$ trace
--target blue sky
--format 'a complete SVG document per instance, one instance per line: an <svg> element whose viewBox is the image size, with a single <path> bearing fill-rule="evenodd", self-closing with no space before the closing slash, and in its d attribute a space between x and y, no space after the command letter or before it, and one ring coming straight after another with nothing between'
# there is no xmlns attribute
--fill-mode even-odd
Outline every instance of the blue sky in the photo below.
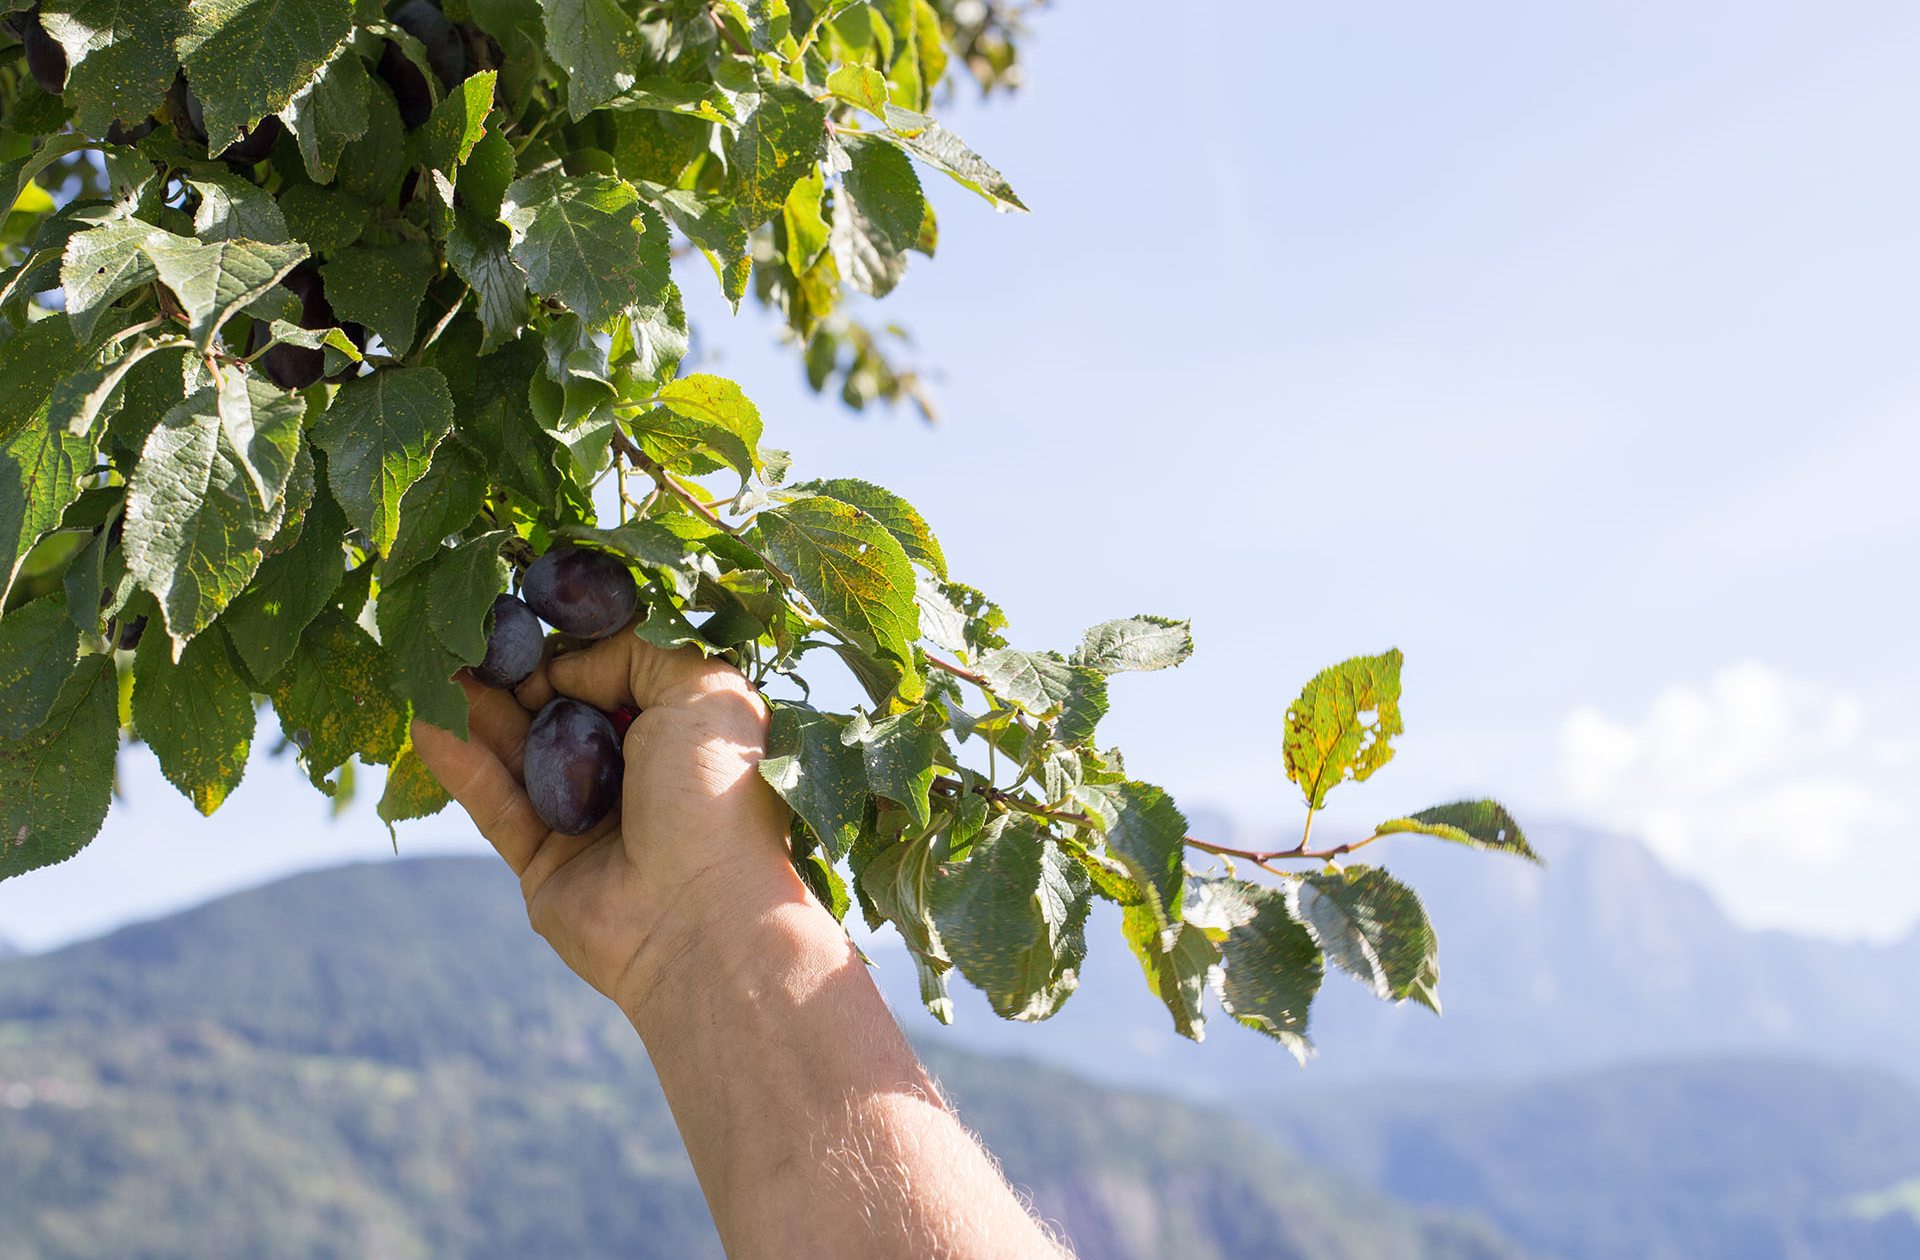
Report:
<svg viewBox="0 0 1920 1260"><path fill-rule="evenodd" d="M1306 675L1341 656L1397 645L1407 652L1407 734L1398 759L1328 820L1343 828L1465 793L1499 793L1527 818L1586 820L1644 836L1749 923L1885 938L1920 919L1920 669L1912 654L1920 390L1913 295L1920 290L1920 85L1910 71L1920 13L1894 4L1290 6L1081 0L1039 17L1021 96L956 112L954 126L1006 171L1035 213L1003 217L938 178L942 246L880 310L911 327L940 381L945 425L845 413L810 397L757 314L727 321L703 270L684 276L712 367L738 377L768 416L768 441L794 449L798 475L859 475L899 489L934 521L955 572L1001 599L1023 644L1068 647L1087 623L1140 610L1193 617L1200 654L1177 672L1121 680L1105 733L1191 808L1225 812L1243 840L1296 831L1300 811L1280 772L1278 715ZM226 811L201 822L136 752L103 839L69 865L0 884L0 934L40 946L299 866L391 851L364 808L333 824L291 765L259 759ZM476 843L452 814L401 830L405 852Z"/></svg>

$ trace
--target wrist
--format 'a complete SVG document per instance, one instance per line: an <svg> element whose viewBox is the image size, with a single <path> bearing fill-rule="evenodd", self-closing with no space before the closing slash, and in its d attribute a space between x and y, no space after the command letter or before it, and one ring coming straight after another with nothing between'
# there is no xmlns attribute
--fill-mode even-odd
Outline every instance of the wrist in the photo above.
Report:
<svg viewBox="0 0 1920 1260"><path fill-rule="evenodd" d="M824 951L845 951L846 937L838 922L814 900L784 855L776 860L706 867L661 897L652 925L611 995L643 1037L687 1019L690 994L753 991L774 983Z"/></svg>

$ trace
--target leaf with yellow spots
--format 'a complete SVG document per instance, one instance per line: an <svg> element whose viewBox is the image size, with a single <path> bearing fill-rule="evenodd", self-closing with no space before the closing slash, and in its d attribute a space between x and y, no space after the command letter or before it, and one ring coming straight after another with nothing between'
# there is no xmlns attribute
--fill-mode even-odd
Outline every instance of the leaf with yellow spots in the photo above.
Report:
<svg viewBox="0 0 1920 1260"><path fill-rule="evenodd" d="M409 739L389 769L384 791L377 807L378 815L387 825L391 836L396 822L430 816L445 807L449 800L448 795L415 752Z"/></svg>
<svg viewBox="0 0 1920 1260"><path fill-rule="evenodd" d="M175 44L190 85L200 100L210 150L219 150L262 117L283 110L353 32L351 0L198 0L190 6L188 27Z"/></svg>
<svg viewBox="0 0 1920 1260"><path fill-rule="evenodd" d="M1310 809L1321 809L1330 790L1343 781L1363 781L1394 755L1390 740L1404 731L1399 709L1401 653L1396 649L1377 656L1356 657L1322 671L1307 683L1300 696L1287 711L1283 749L1287 776L1304 790Z"/></svg>
<svg viewBox="0 0 1920 1260"><path fill-rule="evenodd" d="M239 783L245 771L256 719L252 695L223 630L217 624L185 643L177 662L171 660L169 639L154 633L144 636L136 657L132 703L134 724L141 738L154 750L164 776L204 815L211 815Z"/></svg>
<svg viewBox="0 0 1920 1260"><path fill-rule="evenodd" d="M292 659L270 682L270 695L284 733L300 750L311 781L325 790L325 777L357 753L363 761L385 764L394 760L406 742L406 709L392 694L381 648L361 627L337 609L329 608L308 626Z"/></svg>

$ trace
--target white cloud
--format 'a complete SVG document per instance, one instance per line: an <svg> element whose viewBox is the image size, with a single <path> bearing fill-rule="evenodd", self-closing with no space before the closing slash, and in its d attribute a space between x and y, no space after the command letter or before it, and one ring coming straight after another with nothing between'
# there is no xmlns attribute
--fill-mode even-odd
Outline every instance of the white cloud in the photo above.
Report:
<svg viewBox="0 0 1920 1260"><path fill-rule="evenodd" d="M1861 698L1750 661L1722 669L1703 685L1674 685L1660 692L1637 720L1620 720L1591 705L1577 708L1564 720L1560 737L1560 780L1572 804L1588 817L1646 840L1667 862L1713 886L1737 917L1754 924L1834 930L1836 906L1847 912L1846 928L1880 936L1902 929L1913 910L1869 899L1836 901L1843 883L1892 851L1920 820L1919 741L1875 731Z"/></svg>

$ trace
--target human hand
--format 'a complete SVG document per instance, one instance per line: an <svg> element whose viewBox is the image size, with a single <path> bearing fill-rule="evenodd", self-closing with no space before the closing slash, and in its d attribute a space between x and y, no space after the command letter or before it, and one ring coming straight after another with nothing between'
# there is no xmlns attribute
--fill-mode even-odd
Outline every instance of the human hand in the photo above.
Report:
<svg viewBox="0 0 1920 1260"><path fill-rule="evenodd" d="M584 649L553 657L510 694L461 677L470 705L468 741L416 720L413 747L519 877L532 925L578 974L634 1016L664 965L699 934L722 926L725 906L765 907L807 899L787 855L785 806L756 770L765 748L768 708L739 671L687 649L664 651L623 630ZM641 711L624 736L625 778L620 806L595 828L578 836L552 831L538 818L521 781L522 751L532 717L558 693L609 711L630 705Z"/></svg>

